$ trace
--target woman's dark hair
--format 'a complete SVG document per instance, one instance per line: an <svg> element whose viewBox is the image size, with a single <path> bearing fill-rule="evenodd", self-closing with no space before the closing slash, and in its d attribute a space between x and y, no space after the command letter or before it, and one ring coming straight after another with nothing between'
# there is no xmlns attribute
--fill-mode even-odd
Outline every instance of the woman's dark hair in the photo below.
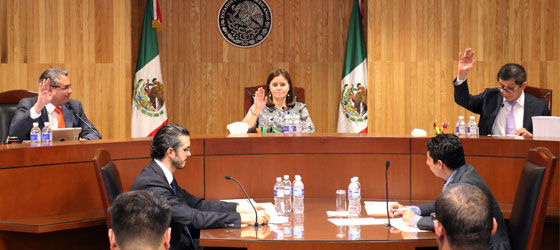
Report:
<svg viewBox="0 0 560 250"><path fill-rule="evenodd" d="M189 131L185 128L179 125L175 124L168 124L159 129L155 135L151 147L151 158L161 160L165 155L168 148L173 148L174 150L178 150L178 148L181 144L180 136L188 136L190 135Z"/></svg>
<svg viewBox="0 0 560 250"><path fill-rule="evenodd" d="M266 87L266 91L265 93L267 97L267 99L266 106L271 107L275 106L274 105L272 96L270 92L270 88L269 86L271 82L275 77L282 76L286 79L289 85L289 91L286 98L286 105L289 107L293 107L296 103L296 99L294 95L293 86L290 75L289 74L286 70L282 69L276 69L270 73L267 79Z"/></svg>

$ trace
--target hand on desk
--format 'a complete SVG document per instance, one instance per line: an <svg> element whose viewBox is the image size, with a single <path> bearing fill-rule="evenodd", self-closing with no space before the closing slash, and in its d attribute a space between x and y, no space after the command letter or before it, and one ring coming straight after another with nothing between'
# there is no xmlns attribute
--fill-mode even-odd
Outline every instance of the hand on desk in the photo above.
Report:
<svg viewBox="0 0 560 250"><path fill-rule="evenodd" d="M517 130L514 132L514 136L515 135L521 136L528 137L532 136L532 132L531 134L528 130L524 128L521 128Z"/></svg>
<svg viewBox="0 0 560 250"><path fill-rule="evenodd" d="M398 203L394 203L390 205L389 206L389 213L390 217L395 218L402 217L405 212L406 208L406 207Z"/></svg>
<svg viewBox="0 0 560 250"><path fill-rule="evenodd" d="M404 206L398 203L395 203L390 205L389 210L389 216L395 218L402 217L403 222L410 224L411 219L416 215L416 213Z"/></svg>
<svg viewBox="0 0 560 250"><path fill-rule="evenodd" d="M244 212L240 213L241 219L241 223L244 224L250 225L254 225L255 221L255 215L254 210L250 212ZM258 218L258 224L261 225L267 224L270 218L270 215L263 209L261 210L257 210Z"/></svg>

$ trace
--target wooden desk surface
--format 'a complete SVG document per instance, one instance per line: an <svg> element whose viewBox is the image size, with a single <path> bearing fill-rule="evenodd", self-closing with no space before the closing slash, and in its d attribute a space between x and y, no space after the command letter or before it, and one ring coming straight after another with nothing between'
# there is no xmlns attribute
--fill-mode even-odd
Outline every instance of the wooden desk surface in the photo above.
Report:
<svg viewBox="0 0 560 250"><path fill-rule="evenodd" d="M430 232L426 232L414 234L401 232L394 228L390 229L382 225L369 225L355 226L352 230L359 233L350 235L348 226L338 226L328 221L326 211L334 209L335 200L328 198L305 198L305 211L303 215L292 215L288 224L266 225L256 230L250 227L235 229L209 229L201 231L200 242L201 246L209 246L218 247L222 246L237 247L242 247L250 249L284 249L288 248L293 249L336 249L365 248L390 246L394 249L411 249L418 247L437 246L435 234ZM303 220L303 237L297 237L294 232L296 220L299 221ZM362 206L362 217L367 217L364 210ZM273 232L273 226L278 228ZM281 232L292 232L287 234Z"/></svg>
<svg viewBox="0 0 560 250"><path fill-rule="evenodd" d="M360 176L363 197L369 199L381 199L385 197L384 164L387 159L391 161L389 172L389 194L391 199L406 200L435 200L444 182L433 175L425 164L425 145L428 138L373 136L350 134L315 134L300 136L286 136L280 135L229 137L223 136L191 137L192 157L188 160L186 169L174 173L182 187L197 196L209 199L242 198L243 194L234 183L223 180L226 174L233 176L241 181L251 196L257 198L272 198L272 186L276 176L300 174L306 184L306 198L334 198L335 189L346 189L351 176ZM0 219L0 250L21 246L12 232L57 233L60 237L51 241L57 243L51 248L45 245L42 249L57 249L58 239L63 240L69 231L93 228L103 222L98 212L90 213L86 212L102 208L92 162L96 148L104 148L109 151L120 172L124 190L128 189L141 169L150 161L150 138L70 142L56 142L49 146L33 147L29 144L13 145L0 145ZM486 181L498 202L506 207L513 202L518 180L529 149L538 146L548 147L556 156L560 156L560 140L520 139L505 137L462 138L467 162L472 164ZM549 215L558 216L560 204L560 173L556 171L548 205ZM292 248L290 241L282 241L281 245Z"/></svg>

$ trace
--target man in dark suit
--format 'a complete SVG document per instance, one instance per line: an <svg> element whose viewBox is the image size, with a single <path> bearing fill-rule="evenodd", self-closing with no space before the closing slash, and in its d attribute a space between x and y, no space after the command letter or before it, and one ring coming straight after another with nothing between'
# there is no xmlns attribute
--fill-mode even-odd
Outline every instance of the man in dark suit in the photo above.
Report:
<svg viewBox="0 0 560 250"><path fill-rule="evenodd" d="M486 183L474 168L474 167L465 163L464 152L461 142L457 136L449 134L440 134L435 137L430 139L427 144L427 158L426 163L435 176L445 180L443 190L449 185L455 183L465 183L473 185L481 189L490 197L494 216L498 224L497 233L490 239L490 249L501 250L507 250L511 249L506 227L502 213L495 199ZM402 217L404 221L421 229L434 231L434 226L431 214L435 212L435 201L417 206L412 206L405 207L398 203L391 205L390 214L393 217Z"/></svg>
<svg viewBox="0 0 560 250"><path fill-rule="evenodd" d="M216 228L239 227L243 224L255 224L255 212L249 205L243 206L232 203L206 200L196 197L180 187L173 175L174 171L185 168L187 159L190 155L190 140L188 130L177 124L166 125L159 129L153 139L151 150L152 161L138 174L130 190L151 190L165 198L170 205L172 214L171 227L171 249L198 249L199 229ZM258 224L264 224L268 222L269 217L262 206L257 205L258 212Z"/></svg>
<svg viewBox="0 0 560 250"><path fill-rule="evenodd" d="M171 217L171 212L170 207L162 197L152 192L144 190L124 192L117 197L109 208L108 211L111 216L112 228L108 229L108 234L111 250L139 249L148 250L160 250L169 249L170 245L171 231L170 225Z"/></svg>
<svg viewBox="0 0 560 250"><path fill-rule="evenodd" d="M533 131L532 120L532 116L549 116L550 112L547 104L544 100L523 92L527 85L526 78L526 73L524 69L521 65L512 63L502 66L497 75L498 87L492 89L488 88L482 93L474 96L470 94L466 78L468 73L473 67L475 61L474 56L474 52L471 48L467 48L464 54L459 53L458 75L454 82L454 94L456 103L474 113L480 114L479 125L480 135L509 135L532 136Z"/></svg>
<svg viewBox="0 0 560 250"><path fill-rule="evenodd" d="M434 227L437 238L439 249L444 250L455 249L488 250L491 236L495 234L498 225L493 215L492 203L487 194L475 186L466 183L450 184L438 197L435 203L435 208L437 219L434 220ZM463 216L456 216L459 214Z"/></svg>
<svg viewBox="0 0 560 250"><path fill-rule="evenodd" d="M30 137L30 133L34 122L38 123L40 129L43 129L45 122L49 122L51 128L82 128L80 138L91 140L96 139L101 139L101 135L89 121L85 114L80 101L70 99L72 91L67 72L59 69L50 68L46 70L40 77L39 81L40 85L40 90L37 97L23 98L19 103L16 111L10 125L9 136L17 136L20 142ZM77 118L78 115L81 119Z"/></svg>

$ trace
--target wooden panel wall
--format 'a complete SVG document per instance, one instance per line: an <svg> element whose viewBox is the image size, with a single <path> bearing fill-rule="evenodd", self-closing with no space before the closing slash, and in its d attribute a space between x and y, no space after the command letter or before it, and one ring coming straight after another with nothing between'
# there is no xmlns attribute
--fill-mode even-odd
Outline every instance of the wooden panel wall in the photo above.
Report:
<svg viewBox="0 0 560 250"><path fill-rule="evenodd" d="M201 0L179 1L161 1L163 28L158 32L160 53L162 64L165 97L168 105L169 122L186 125L194 134L222 134L227 132L225 125L243 119L243 87L265 84L269 72L276 68L283 68L289 71L295 86L304 87L306 91L306 103L318 132L336 132L336 127L341 78L347 30L352 0L266 0L273 14L273 25L270 33L266 40L257 46L250 48L238 48L227 42L219 32L217 25L217 14L224 0ZM144 7L140 3L136 3L139 7L133 11L133 17L143 13ZM134 61L137 55L133 53Z"/></svg>
<svg viewBox="0 0 560 250"><path fill-rule="evenodd" d="M130 135L130 126L131 88L132 79L131 68L131 33L130 0L0 0L0 91L15 89L25 89L37 91L39 87L38 80L40 74L47 68L54 67L68 70L73 92L72 98L82 101L84 108L89 119L100 131L104 138L123 138Z"/></svg>
<svg viewBox="0 0 560 250"><path fill-rule="evenodd" d="M459 114L469 116L473 114L454 103L452 81L457 74L458 52L470 47L474 49L477 62L469 75L469 86L473 94L479 94L486 88L496 87L496 73L502 65L509 62L521 63L527 70L529 85L539 87L553 89L553 115L560 116L560 1L556 0L391 0L368 0L368 64L369 96L368 103L370 115L369 128L371 133L393 134L408 133L414 128L423 128L434 134L431 124L436 120L449 122L453 128Z"/></svg>

